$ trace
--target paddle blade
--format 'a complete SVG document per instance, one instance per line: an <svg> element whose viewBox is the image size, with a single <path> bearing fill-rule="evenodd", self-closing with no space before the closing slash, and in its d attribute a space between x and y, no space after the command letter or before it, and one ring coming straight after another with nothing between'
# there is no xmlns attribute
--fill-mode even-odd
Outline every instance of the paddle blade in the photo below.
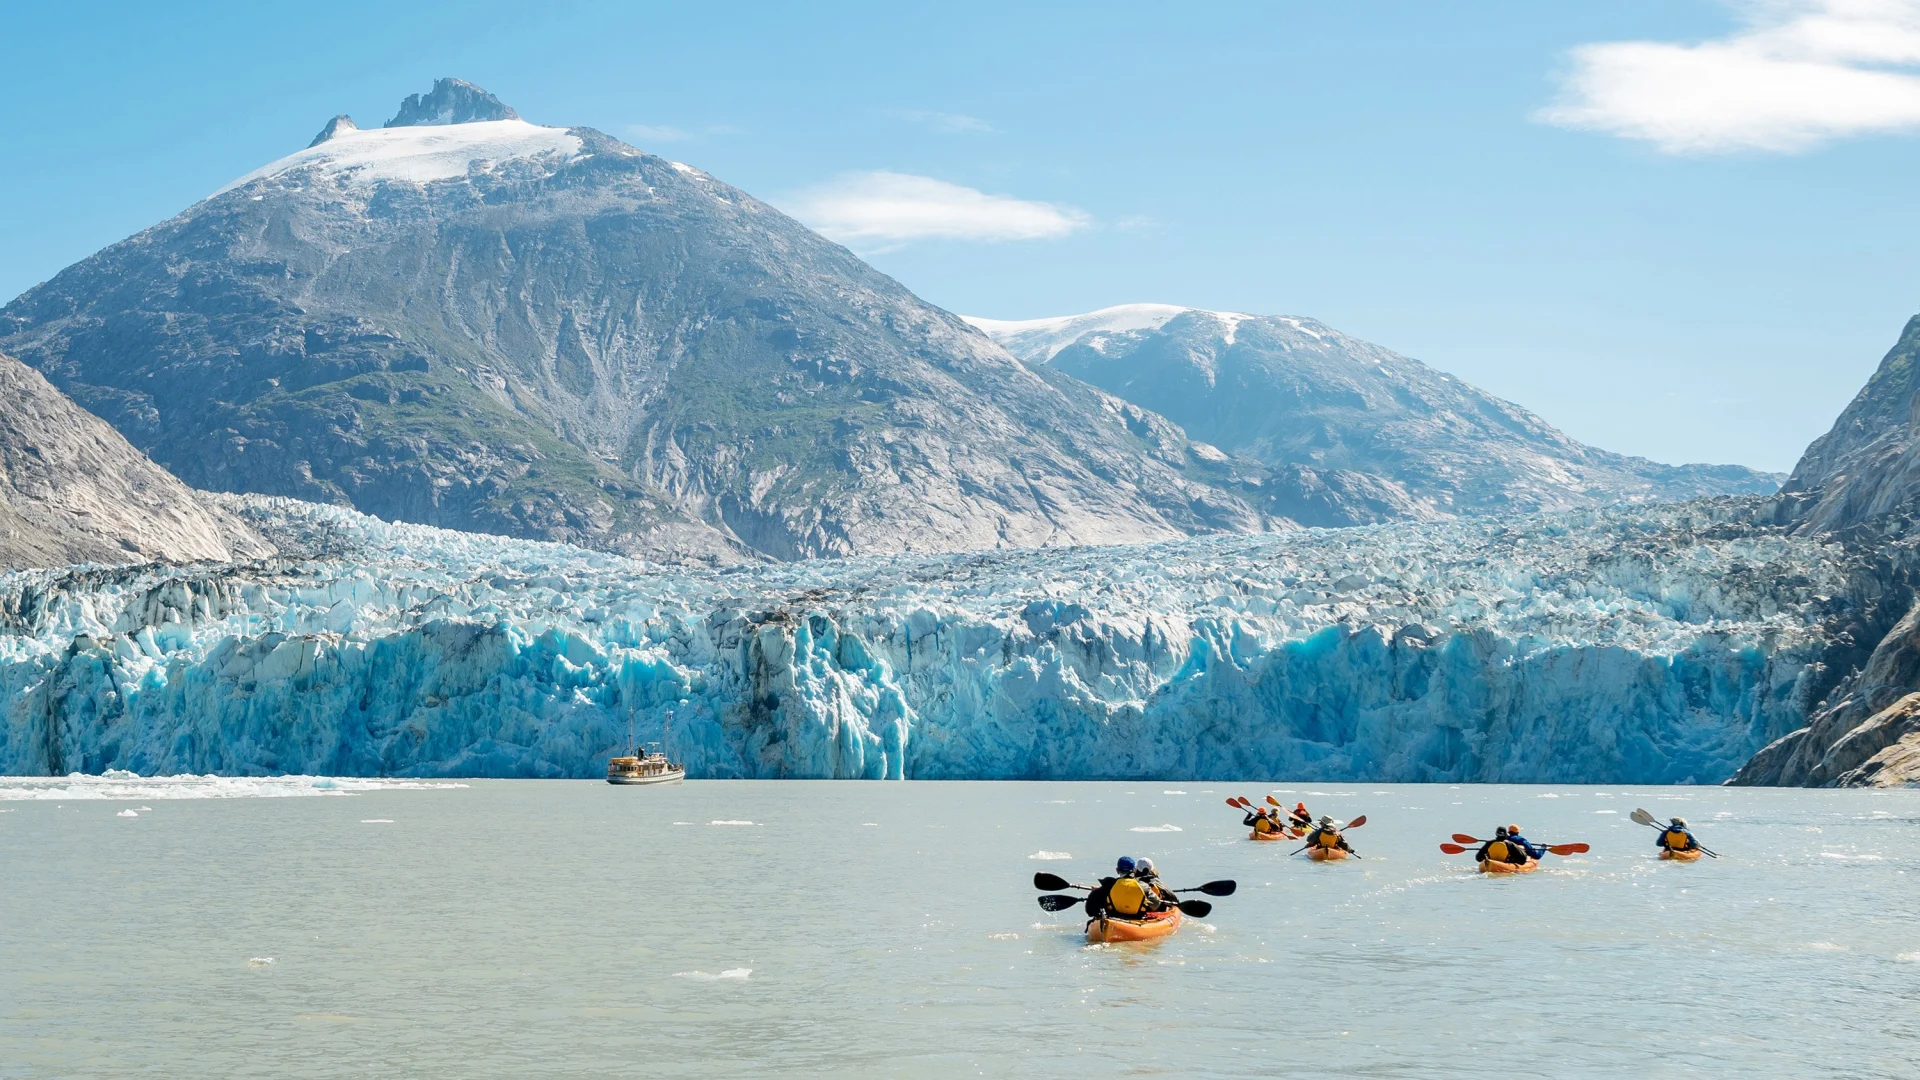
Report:
<svg viewBox="0 0 1920 1080"><path fill-rule="evenodd" d="M1212 911L1212 905L1205 901L1193 900L1179 902L1178 906L1181 911L1187 915L1197 918L1204 918Z"/></svg>
<svg viewBox="0 0 1920 1080"><path fill-rule="evenodd" d="M1281 803L1271 795L1265 796L1265 801L1270 805L1276 807L1280 807L1284 804Z"/></svg>
<svg viewBox="0 0 1920 1080"><path fill-rule="evenodd" d="M1439 846L1442 851L1449 854L1463 854L1470 849L1457 844L1443 842Z"/></svg>
<svg viewBox="0 0 1920 1080"><path fill-rule="evenodd" d="M1033 880L1035 888L1044 891L1055 891L1074 888L1072 884L1057 875L1045 872L1036 872Z"/></svg>
<svg viewBox="0 0 1920 1080"><path fill-rule="evenodd" d="M1467 834L1452 834L1452 840L1457 843L1472 845L1478 845L1484 842Z"/></svg>
<svg viewBox="0 0 1920 1080"><path fill-rule="evenodd" d="M1562 856L1585 853L1591 850L1589 844L1583 843L1572 843L1573 844L1550 845L1547 850L1557 855Z"/></svg>
<svg viewBox="0 0 1920 1080"><path fill-rule="evenodd" d="M1357 817L1347 824L1344 828L1348 830L1363 826L1367 821L1366 815L1362 815Z"/></svg>
<svg viewBox="0 0 1920 1080"><path fill-rule="evenodd" d="M1233 895L1237 888L1237 881L1229 879L1208 882L1200 886L1187 889L1175 890L1179 892L1201 892L1207 895L1222 897Z"/></svg>
<svg viewBox="0 0 1920 1080"><path fill-rule="evenodd" d="M1240 805L1236 797L1229 797L1225 799L1226 804L1237 809Z"/></svg>
<svg viewBox="0 0 1920 1080"><path fill-rule="evenodd" d="M1074 907L1084 902L1084 898L1061 894L1042 895L1037 898L1040 907L1049 912L1055 912Z"/></svg>

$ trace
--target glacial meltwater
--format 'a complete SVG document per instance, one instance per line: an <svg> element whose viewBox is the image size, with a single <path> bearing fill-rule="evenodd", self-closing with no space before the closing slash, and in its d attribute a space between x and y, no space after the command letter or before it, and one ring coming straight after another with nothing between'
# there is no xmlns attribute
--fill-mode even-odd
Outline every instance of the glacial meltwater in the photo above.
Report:
<svg viewBox="0 0 1920 1080"><path fill-rule="evenodd" d="M1920 791L1158 783L702 782L642 789L572 781L417 782L0 780L0 1077L691 1076L1541 1076L1913 1077L1920 1055ZM1161 943L1088 947L1077 910L1049 915L1036 906L1035 870L1090 882L1122 854L1151 855L1173 887L1233 877L1241 889ZM1363 860L1321 865L1288 855L1297 845L1250 843L1226 796L1268 794L1365 825L1350 836ZM1437 848L1454 831L1483 835L1511 821L1537 841L1593 845L1530 876L1491 879ZM1686 816L1721 859L1679 865L1654 859L1653 832L1628 820L1633 808Z"/></svg>

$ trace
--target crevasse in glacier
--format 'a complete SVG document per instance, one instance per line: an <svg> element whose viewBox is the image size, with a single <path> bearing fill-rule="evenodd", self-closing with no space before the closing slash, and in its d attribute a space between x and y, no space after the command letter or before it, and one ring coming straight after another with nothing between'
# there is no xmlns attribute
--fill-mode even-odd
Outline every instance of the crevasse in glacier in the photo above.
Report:
<svg viewBox="0 0 1920 1080"><path fill-rule="evenodd" d="M246 496L228 503L268 533L316 554L249 564L18 572L0 578L0 771L451 776L597 777L632 723L641 739L664 740L697 777L990 778L1204 778L1417 781L1717 782L1767 741L1805 723L1807 670L1825 645L1820 614L1846 577L1841 549L1745 524L1740 501L1191 540L1157 545L850 559L687 572L559 545L389 524L336 507Z"/></svg>

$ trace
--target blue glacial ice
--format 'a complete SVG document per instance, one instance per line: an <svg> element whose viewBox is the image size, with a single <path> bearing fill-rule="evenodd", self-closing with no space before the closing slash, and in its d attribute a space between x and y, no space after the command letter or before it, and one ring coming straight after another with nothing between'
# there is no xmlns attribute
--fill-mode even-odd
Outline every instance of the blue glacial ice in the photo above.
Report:
<svg viewBox="0 0 1920 1080"><path fill-rule="evenodd" d="M1821 605L1846 587L1839 549L1725 521L1727 503L1213 538L1143 546L867 558L708 570L672 569L560 545L389 524L336 507L246 496L229 505L314 554L250 564L26 571L0 577L0 774L50 775L118 769L150 774L595 777L628 736L664 741L695 777L898 778L1115 778L1644 783L1720 781L1763 744L1805 723L1808 670L1824 646Z"/></svg>

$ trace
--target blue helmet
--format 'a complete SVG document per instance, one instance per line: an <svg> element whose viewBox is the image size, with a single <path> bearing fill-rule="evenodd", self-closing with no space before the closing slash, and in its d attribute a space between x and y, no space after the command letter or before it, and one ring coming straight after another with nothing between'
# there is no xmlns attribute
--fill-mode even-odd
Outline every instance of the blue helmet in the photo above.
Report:
<svg viewBox="0 0 1920 1080"><path fill-rule="evenodd" d="M1134 859L1129 856L1121 856L1118 860L1116 866L1116 873L1120 875L1131 875L1135 868L1136 864Z"/></svg>

